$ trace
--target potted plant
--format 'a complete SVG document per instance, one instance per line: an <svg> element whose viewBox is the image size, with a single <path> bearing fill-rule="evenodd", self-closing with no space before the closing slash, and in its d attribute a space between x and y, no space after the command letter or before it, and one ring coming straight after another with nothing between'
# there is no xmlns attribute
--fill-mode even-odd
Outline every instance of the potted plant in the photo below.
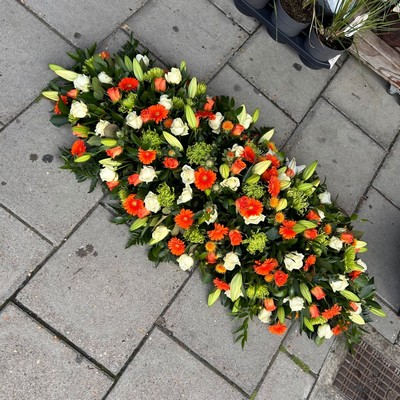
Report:
<svg viewBox="0 0 400 400"><path fill-rule="evenodd" d="M268 4L270 0L246 0L246 3L250 5L252 7L256 9L262 9Z"/></svg>
<svg viewBox="0 0 400 400"><path fill-rule="evenodd" d="M277 0L275 4L275 12L272 14L271 21L279 31L290 37L296 36L310 25L313 19L315 8L315 0Z"/></svg>
<svg viewBox="0 0 400 400"><path fill-rule="evenodd" d="M394 21L387 21L387 17L390 7L391 2L384 2L381 0L329 0L330 7L326 7L326 3L319 7L319 11L314 19L313 24L315 29L311 30L309 38L306 39L305 48L315 59L322 61L330 61L333 65L339 56L351 46L354 34L367 30L379 30L387 27L393 25ZM328 10L333 8L333 14Z"/></svg>

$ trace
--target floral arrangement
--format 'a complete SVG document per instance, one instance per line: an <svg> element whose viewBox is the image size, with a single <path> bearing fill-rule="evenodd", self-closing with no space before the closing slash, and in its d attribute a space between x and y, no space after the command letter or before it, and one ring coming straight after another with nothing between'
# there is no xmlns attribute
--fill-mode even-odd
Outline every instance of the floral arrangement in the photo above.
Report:
<svg viewBox="0 0 400 400"><path fill-rule="evenodd" d="M131 39L114 58L106 52L96 53L94 47L70 55L76 64L69 70L53 64L49 66L58 76L42 94L55 102L51 122L57 126L69 123L76 138L71 148L61 150L65 164L62 168L72 171L80 182L90 178L92 191L99 181L116 198L114 224L129 224L130 236L127 246L135 244L149 244L148 256L153 262L174 261L183 270L191 270L197 263L205 282L214 284L207 301L210 306L219 298L242 323L236 333L243 346L246 341L249 319L258 316L272 334L283 334L286 330L286 319L298 319L302 331L319 344L333 335L345 334L350 346L359 340L362 326L368 319L368 311L384 317L380 306L374 299L375 290L373 280L365 273L367 266L357 257L366 250L366 242L360 240L361 232L353 231L351 225L357 216L346 217L333 203L330 195L316 173L317 161L307 166L299 166L276 147L272 139L274 129L254 127L260 111L248 114L244 105L236 107L233 98L207 96L205 84L189 77L185 64L165 70L154 66L146 54L137 53L137 42Z"/></svg>

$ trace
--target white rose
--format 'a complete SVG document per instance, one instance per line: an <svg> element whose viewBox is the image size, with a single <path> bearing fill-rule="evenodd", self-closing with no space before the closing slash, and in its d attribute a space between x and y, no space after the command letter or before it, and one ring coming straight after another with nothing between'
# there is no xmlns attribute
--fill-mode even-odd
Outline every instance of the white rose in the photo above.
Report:
<svg viewBox="0 0 400 400"><path fill-rule="evenodd" d="M143 166L139 174L139 179L143 182L144 182L148 183L153 181L156 177L156 172L153 167L149 166Z"/></svg>
<svg viewBox="0 0 400 400"><path fill-rule="evenodd" d="M96 125L95 130L96 135L100 136L104 136L104 132L106 127L111 124L110 123L110 122L104 120L100 120Z"/></svg>
<svg viewBox="0 0 400 400"><path fill-rule="evenodd" d="M82 118L86 117L88 113L88 109L87 105L83 102L79 101L73 101L70 110L70 115L74 118Z"/></svg>
<svg viewBox="0 0 400 400"><path fill-rule="evenodd" d="M218 216L217 208L214 205L213 210L209 215L210 215L209 220L205 221L208 225L213 223L217 220Z"/></svg>
<svg viewBox="0 0 400 400"><path fill-rule="evenodd" d="M170 129L172 134L176 135L177 136L184 136L189 134L189 128L187 124L188 123L184 123L181 118L175 118L173 121L173 122Z"/></svg>
<svg viewBox="0 0 400 400"><path fill-rule="evenodd" d="M240 261L238 257L235 253L231 252L228 252L223 259L224 260L224 264L223 264L226 269L231 271L232 270L234 269L236 265L241 265Z"/></svg>
<svg viewBox="0 0 400 400"><path fill-rule="evenodd" d="M217 112L214 119L210 119L209 118L208 123L211 128L213 133L219 133L221 124L224 119L223 115L219 112Z"/></svg>
<svg viewBox="0 0 400 400"><path fill-rule="evenodd" d="M161 208L160 204L158 200L158 196L154 193L150 191L149 191L144 200L145 206L146 209L154 213L157 213Z"/></svg>
<svg viewBox="0 0 400 400"><path fill-rule="evenodd" d="M136 60L140 62L141 61L143 61L146 66L150 65L149 64L149 60L147 56L146 55L138 54L137 54L135 58L136 58Z"/></svg>
<svg viewBox="0 0 400 400"><path fill-rule="evenodd" d="M340 251L341 250L343 246L343 242L338 238L334 236L330 239L328 246L338 251Z"/></svg>
<svg viewBox="0 0 400 400"><path fill-rule="evenodd" d="M190 269L194 264L194 259L190 256L186 254L183 254L177 258L177 262L178 262L180 268L185 271Z"/></svg>
<svg viewBox="0 0 400 400"><path fill-rule="evenodd" d="M110 182L114 181L118 181L119 178L117 173L112 169L111 168L103 167L100 172L100 174L99 174L102 181Z"/></svg>
<svg viewBox="0 0 400 400"><path fill-rule="evenodd" d="M248 129L251 123L253 122L252 117L250 114L247 114L245 119L243 123L241 125L246 129Z"/></svg>
<svg viewBox="0 0 400 400"><path fill-rule="evenodd" d="M166 227L164 225L160 225L156 227L152 233L153 244L160 241L166 237L169 233L171 231Z"/></svg>
<svg viewBox="0 0 400 400"><path fill-rule="evenodd" d="M244 151L244 147L239 145L235 143L230 150L232 152L235 154L235 157L241 157Z"/></svg>
<svg viewBox="0 0 400 400"><path fill-rule="evenodd" d="M192 195L193 192L191 187L190 185L186 185L181 194L178 198L177 200L177 204L185 203L191 200L193 196Z"/></svg>
<svg viewBox="0 0 400 400"><path fill-rule="evenodd" d="M320 338L330 339L333 335L333 333L329 325L328 324L324 324L319 326L318 327L317 333Z"/></svg>
<svg viewBox="0 0 400 400"><path fill-rule="evenodd" d="M108 76L106 72L102 71L98 76L98 78L101 83L108 84L112 84L113 80L110 76Z"/></svg>
<svg viewBox="0 0 400 400"><path fill-rule="evenodd" d="M266 217L265 215L261 214L258 216L251 216L247 218L245 216L244 219L246 225L253 224L259 224L259 223L264 221Z"/></svg>
<svg viewBox="0 0 400 400"><path fill-rule="evenodd" d="M78 74L77 78L73 81L74 87L79 90L83 92L89 92L90 82L90 78L87 76L82 74Z"/></svg>
<svg viewBox="0 0 400 400"><path fill-rule="evenodd" d="M359 260L356 260L356 263L361 267L363 271L366 271L367 270L367 266L361 259L357 259Z"/></svg>
<svg viewBox="0 0 400 400"><path fill-rule="evenodd" d="M345 289L348 285L348 282L345 276L343 275L338 275L339 279L340 280L331 281L330 283L331 289L332 287L333 292L341 291Z"/></svg>
<svg viewBox="0 0 400 400"><path fill-rule="evenodd" d="M195 179L195 171L188 165L184 165L182 168L181 177L182 181L185 185L194 183Z"/></svg>
<svg viewBox="0 0 400 400"><path fill-rule="evenodd" d="M272 312L270 311L268 311L264 308L262 308L260 312L258 314L258 318L259 318L261 322L266 323L270 323Z"/></svg>
<svg viewBox="0 0 400 400"><path fill-rule="evenodd" d="M326 191L318 195L319 201L320 199L321 204L331 204L331 194L328 192Z"/></svg>
<svg viewBox="0 0 400 400"><path fill-rule="evenodd" d="M126 124L131 127L135 129L139 129L142 127L143 123L143 121L139 114L138 116L136 113L137 112L130 112L126 117Z"/></svg>
<svg viewBox="0 0 400 400"><path fill-rule="evenodd" d="M173 84L178 84L181 82L182 78L182 76L180 70L177 68L171 68L171 71L166 74L165 73L165 78L168 83Z"/></svg>
<svg viewBox="0 0 400 400"><path fill-rule="evenodd" d="M284 261L285 266L288 271L291 271L295 269L301 269L303 265L303 263L304 255L300 253L296 252L292 252L287 254L286 255Z"/></svg>
<svg viewBox="0 0 400 400"><path fill-rule="evenodd" d="M223 187L226 187L236 192L240 185L240 180L236 177L230 177L228 178L223 180L220 185Z"/></svg>
<svg viewBox="0 0 400 400"><path fill-rule="evenodd" d="M288 300L289 302L289 306L292 311L299 311L303 309L304 307L304 300L302 297L296 296L295 297L288 299L290 298L285 298L284 301L285 304Z"/></svg>
<svg viewBox="0 0 400 400"><path fill-rule="evenodd" d="M158 104L162 105L168 110L170 110L172 108L173 104L172 99L169 99L168 95L161 95L160 98L160 102L159 100Z"/></svg>

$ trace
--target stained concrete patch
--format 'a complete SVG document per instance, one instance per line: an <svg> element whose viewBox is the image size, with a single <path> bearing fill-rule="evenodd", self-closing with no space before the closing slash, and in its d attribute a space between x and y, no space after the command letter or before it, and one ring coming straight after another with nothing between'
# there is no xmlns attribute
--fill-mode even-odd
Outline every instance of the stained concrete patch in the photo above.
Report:
<svg viewBox="0 0 400 400"><path fill-rule="evenodd" d="M62 399L67 400L97 400L103 397L112 383L111 379L78 353L73 350L13 305L8 305L0 314L0 372L0 400Z"/></svg>
<svg viewBox="0 0 400 400"><path fill-rule="evenodd" d="M174 400L179 399L202 400L216 399L221 400L241 400L246 398L238 391L172 340L156 329L149 337L140 351L135 357L116 386L108 397L109 400L130 400L134 399L147 400L153 399Z"/></svg>

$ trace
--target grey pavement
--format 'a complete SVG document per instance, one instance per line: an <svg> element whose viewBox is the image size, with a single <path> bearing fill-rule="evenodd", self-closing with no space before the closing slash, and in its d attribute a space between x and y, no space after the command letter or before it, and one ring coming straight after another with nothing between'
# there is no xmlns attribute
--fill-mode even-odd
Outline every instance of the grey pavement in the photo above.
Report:
<svg viewBox="0 0 400 400"><path fill-rule="evenodd" d="M55 128L48 122L51 103L39 97L52 75L47 63L69 65L65 52L97 42L101 48L115 53L132 33L161 65L178 64L185 58L190 73L209 83L209 93L234 96L238 104L244 102L251 113L258 106L261 111L259 125L275 127L275 142L303 164L318 159L320 174L346 213L358 212L365 221L358 223L370 250L362 257L374 278L388 318L373 318L365 338L399 368L400 254L400 108L397 97L387 95L387 84L352 58L345 58L330 70L313 71L305 67L291 49L272 40L259 22L236 11L233 0L121 0L115 3L102 0L77 1L3 0L0 4L0 86L0 267L0 400L58 400L109 399L115 400L180 399L228 400L241 399L345 399L332 385L345 354L342 340L331 340L317 348L300 333L294 322L283 337L270 336L261 322L253 321L248 344L243 351L233 338L234 323L220 305L207 308L207 287L201 283L197 271L189 275L173 265L163 263L156 269L146 258L144 247L124 249L127 228L110 224L111 214L99 189L88 195L88 184L77 184L74 177L61 169L58 147L67 146L73 139L67 128Z"/></svg>

